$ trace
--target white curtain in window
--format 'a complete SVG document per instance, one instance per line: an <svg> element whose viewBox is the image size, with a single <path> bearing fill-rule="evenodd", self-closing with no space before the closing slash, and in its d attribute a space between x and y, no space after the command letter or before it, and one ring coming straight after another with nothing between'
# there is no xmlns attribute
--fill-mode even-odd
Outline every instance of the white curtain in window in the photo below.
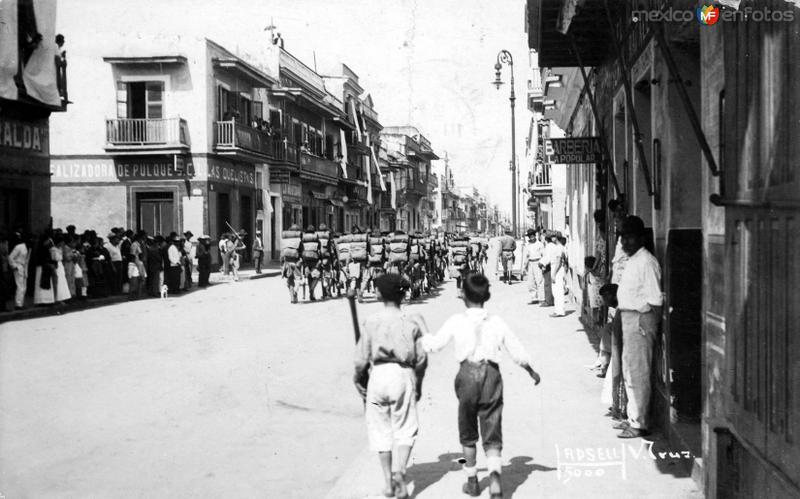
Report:
<svg viewBox="0 0 800 499"><path fill-rule="evenodd" d="M340 136L341 152L342 156L341 161L341 166L344 178L346 179L348 178L346 165L347 163L347 148L345 134L344 130L340 128Z"/></svg>
<svg viewBox="0 0 800 499"><path fill-rule="evenodd" d="M49 105L60 107L62 103L58 90L55 62L55 58L58 52L58 48L55 42L56 0L33 0L34 11L36 16L37 26L39 32L43 38L41 43L33 52L28 62L23 69L23 81L27 92L30 97ZM3 6L5 11L5 1Z"/></svg>

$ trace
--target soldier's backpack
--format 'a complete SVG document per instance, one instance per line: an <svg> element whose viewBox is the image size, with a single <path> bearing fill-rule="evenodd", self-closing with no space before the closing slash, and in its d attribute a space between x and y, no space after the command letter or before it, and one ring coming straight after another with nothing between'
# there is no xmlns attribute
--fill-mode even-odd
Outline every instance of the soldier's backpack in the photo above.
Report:
<svg viewBox="0 0 800 499"><path fill-rule="evenodd" d="M453 256L453 263L456 265L462 265L467 263L468 254L470 247L469 241L453 241L451 245Z"/></svg>
<svg viewBox="0 0 800 499"><path fill-rule="evenodd" d="M331 258L331 248L330 231L317 231L316 234L320 243L320 258Z"/></svg>
<svg viewBox="0 0 800 499"><path fill-rule="evenodd" d="M346 262L350 258L351 236L347 235L340 237L336 242L336 246L339 262Z"/></svg>
<svg viewBox="0 0 800 499"><path fill-rule="evenodd" d="M302 231L282 231L281 252L281 258L288 260L297 260L301 257L300 250L302 243Z"/></svg>
<svg viewBox="0 0 800 499"><path fill-rule="evenodd" d="M388 258L390 263L403 263L408 261L409 236L406 234L395 234L389 242L389 249Z"/></svg>
<svg viewBox="0 0 800 499"><path fill-rule="evenodd" d="M381 237L369 237L369 262L375 264L382 263L383 259L384 247L384 239Z"/></svg>
<svg viewBox="0 0 800 499"><path fill-rule="evenodd" d="M303 260L316 261L320 259L319 238L316 233L303 233L302 237L303 247L302 256Z"/></svg>
<svg viewBox="0 0 800 499"><path fill-rule="evenodd" d="M350 255L352 260L358 262L364 262L368 260L368 236L365 234L351 234Z"/></svg>
<svg viewBox="0 0 800 499"><path fill-rule="evenodd" d="M421 247L420 240L415 238L415 239L411 240L410 244L409 255L411 262L418 262L421 258Z"/></svg>

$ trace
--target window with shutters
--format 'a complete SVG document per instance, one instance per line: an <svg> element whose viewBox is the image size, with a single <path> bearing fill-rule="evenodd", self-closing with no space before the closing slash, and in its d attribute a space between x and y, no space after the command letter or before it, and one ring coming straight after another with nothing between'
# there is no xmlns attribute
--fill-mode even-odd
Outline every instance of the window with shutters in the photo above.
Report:
<svg viewBox="0 0 800 499"><path fill-rule="evenodd" d="M164 117L164 82L160 81L141 81L131 82L117 81L117 117L123 119L159 119Z"/></svg>

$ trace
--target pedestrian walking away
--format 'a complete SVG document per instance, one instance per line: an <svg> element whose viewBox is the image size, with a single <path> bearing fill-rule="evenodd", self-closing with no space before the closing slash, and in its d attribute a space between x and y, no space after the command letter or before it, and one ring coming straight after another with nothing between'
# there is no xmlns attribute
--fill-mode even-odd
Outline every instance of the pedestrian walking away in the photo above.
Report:
<svg viewBox="0 0 800 499"><path fill-rule="evenodd" d="M427 365L427 356L421 344L422 336L428 332L421 315L404 313L400 307L407 290L408 283L399 274L385 274L375 279L378 299L384 304L384 308L364 321L361 336L356 347L354 382L359 393L366 402L365 417L371 450L378 453L385 482L384 496L389 497L404 498L409 496L406 486L406 468L418 431L418 425L416 405L420 397L422 382ZM398 462L393 463L392 453L393 448L397 449ZM365 387L362 380L369 369L369 379ZM397 468L393 474L393 464Z"/></svg>
<svg viewBox="0 0 800 499"><path fill-rule="evenodd" d="M490 498L502 499L501 464L501 455L503 444L502 428L503 384L498 365L501 349L505 350L515 362L527 372L538 386L541 377L531 366L530 357L516 336L499 316L489 314L483 305L490 299L489 280L483 274L469 273L463 283L462 296L466 310L449 318L436 335L423 337L422 344L428 353L443 349L453 339L456 359L461 365L455 380L456 394L459 402L458 413L459 435L465 458L464 469L467 480L463 487L463 492L471 496L480 496L476 464L477 451L476 446L480 436L486 456L490 481L489 488Z"/></svg>

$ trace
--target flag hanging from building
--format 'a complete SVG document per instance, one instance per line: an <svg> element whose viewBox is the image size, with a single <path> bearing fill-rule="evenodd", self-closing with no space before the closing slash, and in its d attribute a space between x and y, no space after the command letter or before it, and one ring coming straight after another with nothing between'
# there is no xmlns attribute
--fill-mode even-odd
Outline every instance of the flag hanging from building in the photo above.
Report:
<svg viewBox="0 0 800 499"><path fill-rule="evenodd" d="M347 152L346 139L344 130L340 129L340 133L341 155L342 153L341 162L341 169L342 167L343 178L348 179L346 164L347 164L347 156L348 156Z"/></svg>
<svg viewBox="0 0 800 499"><path fill-rule="evenodd" d="M370 156L372 163L378 174L380 183L381 191L386 192L386 187L385 182L378 160L371 142L369 134L365 136L366 144L370 151Z"/></svg>
<svg viewBox="0 0 800 499"><path fill-rule="evenodd" d="M367 164L368 164L367 171L367 201L369 205L373 205L372 182L372 169L368 166L371 162L368 157Z"/></svg>
<svg viewBox="0 0 800 499"><path fill-rule="evenodd" d="M396 201L396 186L393 172L391 170L389 174L389 175L391 186L391 197L390 195L391 203L391 208L395 210L396 210L397 206Z"/></svg>
<svg viewBox="0 0 800 499"><path fill-rule="evenodd" d="M355 124L357 135L357 142L361 142L363 138L361 128L357 114L356 105L356 99L352 98L349 106L352 120Z"/></svg>

